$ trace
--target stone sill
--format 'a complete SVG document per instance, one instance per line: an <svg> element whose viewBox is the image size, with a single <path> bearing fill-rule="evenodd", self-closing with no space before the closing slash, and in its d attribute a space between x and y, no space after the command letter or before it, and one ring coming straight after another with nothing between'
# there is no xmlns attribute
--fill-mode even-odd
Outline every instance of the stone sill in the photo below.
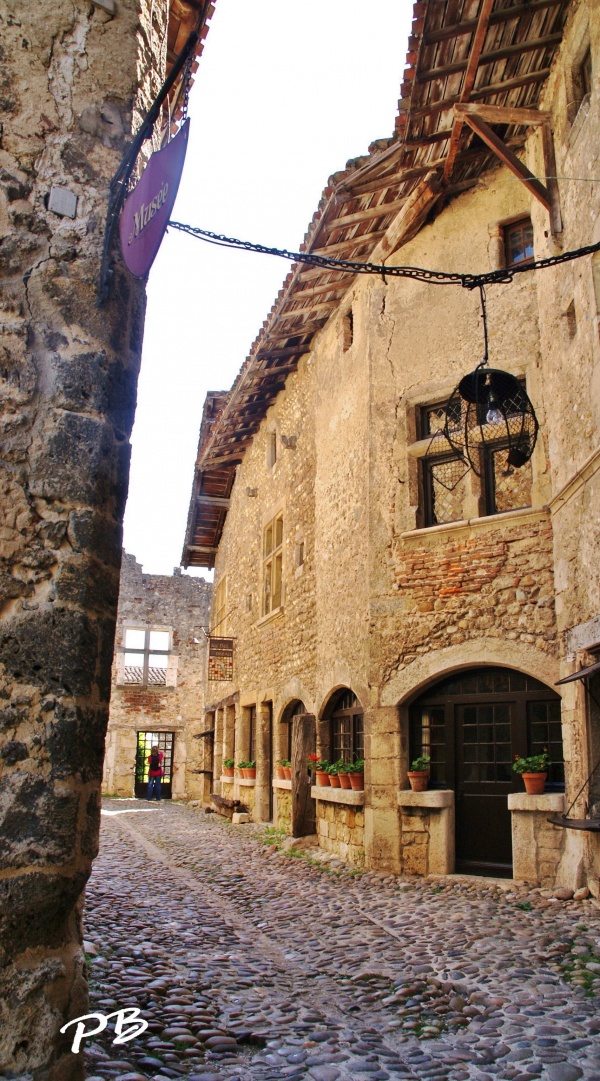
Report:
<svg viewBox="0 0 600 1081"><path fill-rule="evenodd" d="M564 793L557 792L553 793L546 793L539 795L531 795L524 792L512 793L508 795L508 808L511 812L514 811L526 812L563 813L565 808L565 797Z"/></svg>
<svg viewBox="0 0 600 1081"><path fill-rule="evenodd" d="M292 785L292 781L287 779L274 778L272 784L273 789L280 789L284 790L291 791Z"/></svg>
<svg viewBox="0 0 600 1081"><path fill-rule="evenodd" d="M256 627L260 627L269 622L283 615L284 609L283 604L275 609L258 619L255 624Z"/></svg>
<svg viewBox="0 0 600 1081"><path fill-rule="evenodd" d="M548 516L548 510L546 506L534 508L529 507L459 521L417 529L403 531L400 535L403 540L413 539L418 540L428 537L432 537L449 532L483 527L485 525L491 527L495 525L516 520L531 518L532 520L538 517L544 518Z"/></svg>
<svg viewBox="0 0 600 1081"><path fill-rule="evenodd" d="M349 790L333 788L326 786L311 786L310 792L311 797L320 801L359 806L364 806L364 790Z"/></svg>
<svg viewBox="0 0 600 1081"><path fill-rule="evenodd" d="M233 777L222 775L219 779L221 783L223 783L233 785L235 781L235 777Z"/></svg>
<svg viewBox="0 0 600 1081"><path fill-rule="evenodd" d="M244 787L254 787L256 784L256 779L246 778L237 778L237 785Z"/></svg>
<svg viewBox="0 0 600 1081"><path fill-rule="evenodd" d="M427 808L433 810L439 810L454 806L454 790L429 789L421 792L409 790L402 790L398 792L398 805L401 807L418 807Z"/></svg>

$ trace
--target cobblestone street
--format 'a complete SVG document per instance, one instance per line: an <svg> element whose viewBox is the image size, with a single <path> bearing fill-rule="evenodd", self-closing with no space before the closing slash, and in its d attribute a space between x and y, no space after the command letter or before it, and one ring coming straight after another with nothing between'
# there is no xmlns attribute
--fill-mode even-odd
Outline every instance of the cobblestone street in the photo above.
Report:
<svg viewBox="0 0 600 1081"><path fill-rule="evenodd" d="M136 1005L150 1025L141 1036L115 1048L112 1028L85 1043L88 1079L195 1078L205 1081L271 1081L411 1078L528 1081L600 1081L600 1017L597 994L600 971L600 912L595 902L566 900L488 880L405 880L349 870L335 860L317 861L312 851L293 855L275 831L252 825L234 826L222 818L176 804L105 800L102 821L102 846L87 893L85 926L92 994L91 1010L103 1012Z"/></svg>

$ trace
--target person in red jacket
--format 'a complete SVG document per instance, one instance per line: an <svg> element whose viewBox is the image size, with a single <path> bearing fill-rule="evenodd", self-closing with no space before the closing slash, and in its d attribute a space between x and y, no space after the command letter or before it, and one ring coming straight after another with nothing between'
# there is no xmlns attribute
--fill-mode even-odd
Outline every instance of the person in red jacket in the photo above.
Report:
<svg viewBox="0 0 600 1081"><path fill-rule="evenodd" d="M154 793L157 801L161 801L161 779L163 775L162 763L165 755L159 750L158 745L151 746L151 752L147 759L148 763L149 774L147 796L147 800L151 801Z"/></svg>

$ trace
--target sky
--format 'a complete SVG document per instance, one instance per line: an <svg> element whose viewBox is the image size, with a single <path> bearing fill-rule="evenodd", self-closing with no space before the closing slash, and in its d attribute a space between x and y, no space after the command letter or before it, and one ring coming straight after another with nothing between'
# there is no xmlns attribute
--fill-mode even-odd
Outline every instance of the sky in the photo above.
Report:
<svg viewBox="0 0 600 1081"><path fill-rule="evenodd" d="M257 6L245 0L218 0L190 98L190 143L173 219L209 230L276 247L298 250L330 174L344 168L347 160L366 153L370 142L392 135L412 15L412 0L264 0ZM230 388L289 270L289 263L272 256L218 248L170 229L151 270L136 418L132 436L132 463L123 543L150 574L170 574L180 565L203 405L206 392ZM197 573L209 579L213 574L200 569Z"/></svg>

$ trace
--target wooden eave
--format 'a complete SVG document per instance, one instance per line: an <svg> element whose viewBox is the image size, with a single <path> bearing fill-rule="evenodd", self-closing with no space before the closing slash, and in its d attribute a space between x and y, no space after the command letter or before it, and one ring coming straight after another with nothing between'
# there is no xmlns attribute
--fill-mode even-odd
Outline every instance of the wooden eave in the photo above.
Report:
<svg viewBox="0 0 600 1081"><path fill-rule="evenodd" d="M199 61L209 29L208 24L214 12L216 0L170 0L167 34L166 76L170 73L171 68L184 46L191 32L195 31L200 35L191 65L192 78L198 68ZM182 115L183 101L183 82L179 79L169 96L169 110L173 131L176 131Z"/></svg>
<svg viewBox="0 0 600 1081"><path fill-rule="evenodd" d="M559 47L570 0L416 0L394 135L371 144L368 155L348 162L345 170L331 176L300 250L330 255L347 260L382 262L404 244L456 194L477 183L482 174L499 163L491 139L486 144L456 107L472 104L501 106L511 110L537 110L542 88ZM195 485L213 469L230 469L231 479L268 409L320 329L343 306L344 297L356 278L353 274L294 263L254 344L202 447ZM513 153L525 143L528 127L524 122L495 125L495 134ZM189 522L184 549L184 565L206 565L190 550ZM213 534L213 548L218 547L222 522Z"/></svg>

